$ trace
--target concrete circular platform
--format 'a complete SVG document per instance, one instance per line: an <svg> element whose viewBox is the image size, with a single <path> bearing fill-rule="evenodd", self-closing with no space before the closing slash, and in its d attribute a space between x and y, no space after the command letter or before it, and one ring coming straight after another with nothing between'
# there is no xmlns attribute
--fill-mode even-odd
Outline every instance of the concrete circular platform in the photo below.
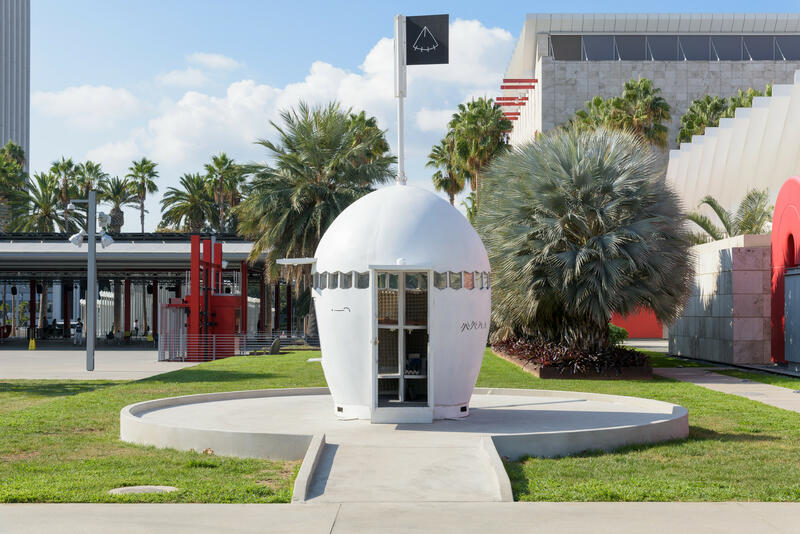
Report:
<svg viewBox="0 0 800 534"><path fill-rule="evenodd" d="M526 455L544 457L562 456L588 450L610 450L624 445L647 443L683 438L688 435L688 414L685 408L669 403L640 398L563 391L476 388L470 404L470 416L455 420L438 420L431 424L374 425L362 420L340 421L333 413L333 402L326 388L245 391L177 397L143 402L125 407L121 412L121 438L127 442L188 450L213 450L215 454L276 459L295 460L303 458L314 436L323 436L328 443L348 443L377 447L400 443L422 447L450 445L455 446L484 437L490 438L500 455L513 459Z"/></svg>

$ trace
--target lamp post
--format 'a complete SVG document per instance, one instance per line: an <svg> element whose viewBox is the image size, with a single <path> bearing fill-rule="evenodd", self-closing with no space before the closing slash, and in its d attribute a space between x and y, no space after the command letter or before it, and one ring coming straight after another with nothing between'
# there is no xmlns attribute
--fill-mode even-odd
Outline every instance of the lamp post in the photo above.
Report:
<svg viewBox="0 0 800 534"><path fill-rule="evenodd" d="M80 247L83 243L84 239L88 240L87 292L86 299L86 308L87 312L86 323L86 371L94 371L94 359L96 336L97 276L96 259L96 243L95 234L98 221L101 227L100 235L102 249L114 243L112 238L104 231L110 223L110 217L102 212L96 215L96 191L90 190L88 200L72 200L66 210L75 209L74 203L88 204L87 223L87 230L83 230L71 236L69 241L76 246Z"/></svg>

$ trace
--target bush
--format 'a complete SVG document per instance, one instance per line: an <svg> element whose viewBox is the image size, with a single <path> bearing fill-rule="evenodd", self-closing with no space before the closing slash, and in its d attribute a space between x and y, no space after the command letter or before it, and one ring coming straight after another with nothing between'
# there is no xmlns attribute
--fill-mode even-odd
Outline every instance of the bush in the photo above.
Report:
<svg viewBox="0 0 800 534"><path fill-rule="evenodd" d="M526 360L534 364L544 367L554 367L564 374L581 374L591 372L602 373L609 369L619 370L624 367L645 367L649 362L648 356L638 351L617 346L610 346L596 351L582 350L539 339L521 338L512 338L505 341L498 341L492 345L492 349L496 352Z"/></svg>
<svg viewBox="0 0 800 534"><path fill-rule="evenodd" d="M603 355L612 344L609 322L614 312L626 315L642 308L652 309L659 320L668 324L678 317L689 292L693 271L689 240L677 194L665 183L663 164L648 144L629 132L600 129L588 132L562 128L539 137L535 142L513 149L496 158L487 172L476 224L488 252L493 274L493 323L520 338L539 338L580 351Z"/></svg>
<svg viewBox="0 0 800 534"><path fill-rule="evenodd" d="M625 328L609 323L609 328L610 338L613 345L619 345L628 338L629 335L627 330Z"/></svg>

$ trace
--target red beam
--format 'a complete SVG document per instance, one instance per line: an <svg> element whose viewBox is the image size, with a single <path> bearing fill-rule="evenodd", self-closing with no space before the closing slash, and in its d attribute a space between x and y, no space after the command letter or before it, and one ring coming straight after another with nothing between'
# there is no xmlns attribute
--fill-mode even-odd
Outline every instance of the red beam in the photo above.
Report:
<svg viewBox="0 0 800 534"><path fill-rule="evenodd" d="M527 89L535 89L535 85L501 85L500 88L502 90L515 90L520 89L518 90Z"/></svg>
<svg viewBox="0 0 800 534"><path fill-rule="evenodd" d="M538 83L538 80L534 78L507 78L509 79L504 78L502 83Z"/></svg>
<svg viewBox="0 0 800 534"><path fill-rule="evenodd" d="M499 102L502 101L527 101L529 97L525 96L500 96L495 98L495 100Z"/></svg>
<svg viewBox="0 0 800 534"><path fill-rule="evenodd" d="M523 102L498 102L497 104L500 106L523 106L526 104Z"/></svg>

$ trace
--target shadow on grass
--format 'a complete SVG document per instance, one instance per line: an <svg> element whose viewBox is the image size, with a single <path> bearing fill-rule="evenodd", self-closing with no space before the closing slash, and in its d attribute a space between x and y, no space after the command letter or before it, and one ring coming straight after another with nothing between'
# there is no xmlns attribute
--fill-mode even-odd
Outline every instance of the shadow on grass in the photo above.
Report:
<svg viewBox="0 0 800 534"><path fill-rule="evenodd" d="M187 368L151 377L138 381L138 383L181 383L204 382L231 382L257 380L265 380L278 378L285 376L279 374L268 372L261 373L243 372L234 370L216 369L203 369Z"/></svg>
<svg viewBox="0 0 800 534"><path fill-rule="evenodd" d="M23 381L18 383L14 382L0 382L0 394L7 393L22 393L44 397L56 397L69 396L105 388L119 384L118 382L110 381L74 382L51 382Z"/></svg>
<svg viewBox="0 0 800 534"><path fill-rule="evenodd" d="M732 442L756 442L777 441L781 439L775 436L762 434L758 432L743 433L734 433L728 432L722 433L706 428L694 426L690 426L690 430L689 441L709 441Z"/></svg>

